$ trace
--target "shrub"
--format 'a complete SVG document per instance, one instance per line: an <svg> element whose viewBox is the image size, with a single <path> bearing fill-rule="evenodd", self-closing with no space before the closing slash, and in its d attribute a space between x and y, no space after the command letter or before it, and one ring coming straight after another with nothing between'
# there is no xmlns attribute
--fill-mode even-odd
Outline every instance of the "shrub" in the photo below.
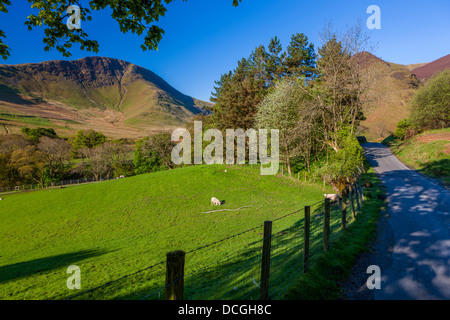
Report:
<svg viewBox="0 0 450 320"><path fill-rule="evenodd" d="M397 123L397 127L393 133L395 137L401 140L403 140L410 137L414 135L415 131L412 124L410 119L403 119Z"/></svg>
<svg viewBox="0 0 450 320"><path fill-rule="evenodd" d="M411 110L411 120L416 128L420 130L445 128L450 126L450 70L445 70L428 81L425 86L419 89L414 96L410 104Z"/></svg>
<svg viewBox="0 0 450 320"><path fill-rule="evenodd" d="M363 150L355 136L350 133L348 128L345 128L339 133L340 149L331 155L329 161L320 168L316 173L330 183L330 184L339 194L345 188L347 180L355 172L356 168L362 164L364 160L364 154Z"/></svg>

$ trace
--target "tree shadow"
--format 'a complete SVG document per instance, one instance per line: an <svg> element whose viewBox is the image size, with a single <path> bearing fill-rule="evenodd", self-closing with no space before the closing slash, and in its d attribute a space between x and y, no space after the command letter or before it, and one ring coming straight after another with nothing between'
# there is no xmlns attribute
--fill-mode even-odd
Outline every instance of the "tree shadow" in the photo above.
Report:
<svg viewBox="0 0 450 320"><path fill-rule="evenodd" d="M251 237L246 240L238 238L226 241L235 241L240 246L222 243L218 246L208 247L209 253L203 250L185 255L186 259L184 283L184 300L237 300L241 299L250 300L259 299L261 275L261 263L263 256L263 227L251 231ZM271 239L271 248L269 294L269 299L278 299L303 272L304 230L304 217L302 211L292 216L293 220L282 230L277 225L277 220L273 220L273 231ZM138 279L129 279L131 283L117 283L117 288L109 288L103 292L94 293L90 296L80 297L84 299L105 299L134 300L138 299L155 300L164 299L164 267L159 272L159 281L154 281L156 273L140 276L141 285L128 293L119 293L121 287L138 283ZM313 264L323 251L323 217L324 207L322 203L311 207L310 238L310 263ZM336 205L331 208L330 235L331 246L333 246L340 233L340 208ZM207 261L202 257L208 256Z"/></svg>
<svg viewBox="0 0 450 320"><path fill-rule="evenodd" d="M432 167L444 170L449 168L450 161L446 159L434 161L426 170L411 170L400 164L390 161L385 161L384 157L393 157L391 152L385 147L381 149L379 144L368 144L369 150L365 150L369 161L377 170L377 175L386 188L388 203L389 223L394 232L391 257L393 262L387 269L383 270L381 290L376 292L377 299L393 299L397 300L422 299L450 299L450 293L450 270L448 263L450 256L450 235L448 226L450 225L450 193L443 187L418 173L429 173Z"/></svg>
<svg viewBox="0 0 450 320"><path fill-rule="evenodd" d="M40 258L28 261L8 265L0 266L0 283L2 283L27 277L38 273L45 272L67 266L79 261L89 258L101 255L106 253L105 251L95 250L84 250L75 252Z"/></svg>
<svg viewBox="0 0 450 320"><path fill-rule="evenodd" d="M441 159L439 160L431 161L424 163L422 168L418 170L419 173L424 174L430 176L434 178L441 179L443 185L448 187L450 184L450 159Z"/></svg>

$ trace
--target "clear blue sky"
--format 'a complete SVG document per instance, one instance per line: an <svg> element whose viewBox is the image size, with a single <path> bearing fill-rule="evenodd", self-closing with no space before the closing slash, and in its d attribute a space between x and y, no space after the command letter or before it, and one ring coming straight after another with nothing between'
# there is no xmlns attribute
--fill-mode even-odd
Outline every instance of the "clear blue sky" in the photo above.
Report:
<svg viewBox="0 0 450 320"><path fill-rule="evenodd" d="M93 13L93 21L83 22L82 27L92 39L98 40L100 45L99 56L111 57L131 62L151 70L162 77L181 92L200 99L209 100L215 81L224 73L234 68L238 60L249 55L254 48L260 44L267 45L273 36L278 36L285 48L293 33L305 33L316 46L320 45L318 35L326 22L332 21L338 30L354 24L360 19L365 23L369 16L366 12L369 5L375 4L381 8L381 30L371 30L372 41L379 43L376 55L387 61L404 64L429 62L450 53L450 0L370 0L317 0L313 1L291 0L245 0L237 7L232 7L232 0L176 0L168 6L166 16L161 19L158 25L167 31L159 45L159 51L143 52L139 47L143 39L131 33L123 34L119 31L117 22L112 19L108 10ZM6 43L12 48L12 54L6 63L13 64L65 59L56 49L45 53L42 42L43 30L37 29L29 32L24 24L26 18L32 11L27 0L13 0L8 14L0 13L0 30L6 31ZM77 59L95 54L79 50L76 44L71 51L73 55L70 59ZM88 0L81 0L85 5Z"/></svg>

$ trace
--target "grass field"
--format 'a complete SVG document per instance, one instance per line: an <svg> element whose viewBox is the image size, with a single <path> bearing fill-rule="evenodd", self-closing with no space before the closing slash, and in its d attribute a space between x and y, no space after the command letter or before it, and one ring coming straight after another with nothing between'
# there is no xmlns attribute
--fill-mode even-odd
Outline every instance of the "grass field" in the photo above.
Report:
<svg viewBox="0 0 450 320"><path fill-rule="evenodd" d="M4 196L4 200L0 202L0 299L64 299L79 293L66 288L67 266L76 265L81 269L82 292L120 278L126 277L113 285L86 294L82 299L139 299L154 289L164 285L164 264L133 275L133 273L164 260L167 252L178 250L190 251L254 227L258 227L240 236L186 255L186 273L193 272L228 254L236 253L249 248L251 243L261 239L263 222L268 219L273 220L322 200L323 193L332 191L318 184L301 183L284 177L261 176L256 166L214 166L195 166L143 175L123 179L58 189L44 190ZM302 218L300 213L274 222L274 232L293 226ZM228 265L245 266L249 260L237 255L227 261ZM202 274L199 278L191 277L186 286L191 288L208 277ZM223 207L211 207L210 200L212 196L226 201ZM221 209L236 209L244 206L251 206L237 211L205 212Z"/></svg>

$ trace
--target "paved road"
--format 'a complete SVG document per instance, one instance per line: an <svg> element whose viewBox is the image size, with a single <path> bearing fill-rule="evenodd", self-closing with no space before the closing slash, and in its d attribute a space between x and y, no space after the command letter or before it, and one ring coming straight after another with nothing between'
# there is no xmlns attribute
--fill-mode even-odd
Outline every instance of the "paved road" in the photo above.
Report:
<svg viewBox="0 0 450 320"><path fill-rule="evenodd" d="M392 235L391 253L380 262L380 266L382 275L381 290L374 290L374 299L404 300L409 299L450 299L450 192L441 186L430 181L407 167L392 154L389 149L378 143L368 143L363 146L367 158L387 190L389 219L388 217L389 231Z"/></svg>

